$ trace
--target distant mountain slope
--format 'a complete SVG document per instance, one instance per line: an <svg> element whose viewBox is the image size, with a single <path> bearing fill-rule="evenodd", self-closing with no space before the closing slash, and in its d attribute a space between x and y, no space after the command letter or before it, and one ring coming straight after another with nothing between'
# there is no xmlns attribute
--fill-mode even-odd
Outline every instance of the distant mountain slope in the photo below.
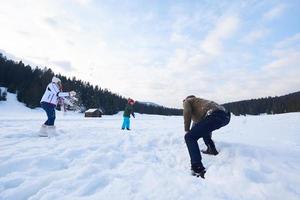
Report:
<svg viewBox="0 0 300 200"><path fill-rule="evenodd" d="M160 107L162 105L155 104L157 103L149 102L143 102L139 101L139 103L147 105L152 106Z"/></svg>

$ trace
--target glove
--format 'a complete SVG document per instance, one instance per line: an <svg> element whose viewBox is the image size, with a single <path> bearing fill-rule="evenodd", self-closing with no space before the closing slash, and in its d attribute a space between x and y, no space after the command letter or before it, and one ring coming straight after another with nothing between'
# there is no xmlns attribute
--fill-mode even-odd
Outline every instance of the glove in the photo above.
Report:
<svg viewBox="0 0 300 200"><path fill-rule="evenodd" d="M72 91L68 93L71 95L69 96L73 97L77 94L76 93L75 91Z"/></svg>

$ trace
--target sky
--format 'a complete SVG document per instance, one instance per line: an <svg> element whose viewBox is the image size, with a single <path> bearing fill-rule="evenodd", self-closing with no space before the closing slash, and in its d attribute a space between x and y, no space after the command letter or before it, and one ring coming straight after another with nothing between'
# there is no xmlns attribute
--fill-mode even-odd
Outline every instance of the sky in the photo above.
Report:
<svg viewBox="0 0 300 200"><path fill-rule="evenodd" d="M47 67L68 77L74 77L108 89L114 93L141 101L154 102L164 106L182 108L182 99L191 94L220 103L224 103L247 99L271 96L279 96L300 90L300 1L296 0L279 1L275 0L250 0L246 1L226 0L221 1L211 0L187 0L183 1L171 0L66 0L55 1L51 0L0 0L0 52L10 59L19 60L32 66Z"/></svg>

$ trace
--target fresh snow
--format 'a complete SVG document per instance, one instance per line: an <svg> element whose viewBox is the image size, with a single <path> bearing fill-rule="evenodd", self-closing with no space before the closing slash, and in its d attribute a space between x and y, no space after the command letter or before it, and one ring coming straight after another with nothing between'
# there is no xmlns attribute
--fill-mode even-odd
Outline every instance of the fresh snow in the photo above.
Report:
<svg viewBox="0 0 300 200"><path fill-rule="evenodd" d="M29 109L17 101L15 95L8 93L8 101L0 103L0 200L39 200L68 199L72 200L83 199L101 199L168 200L213 199L238 200L245 199L254 200L277 199L300 200L300 122L300 113L238 117L233 117L229 125L214 132L213 137L220 152L217 156L203 155L203 163L207 168L206 179L197 178L190 175L189 156L184 142L183 117L172 117L136 114L136 118L132 118L132 131L121 131L122 113L112 116L104 116L100 118L84 118L82 114L70 112L66 114L57 111L56 133L47 138L42 138L37 136L40 126L46 119L46 115L42 109ZM198 140L201 148L205 148L202 140Z"/></svg>

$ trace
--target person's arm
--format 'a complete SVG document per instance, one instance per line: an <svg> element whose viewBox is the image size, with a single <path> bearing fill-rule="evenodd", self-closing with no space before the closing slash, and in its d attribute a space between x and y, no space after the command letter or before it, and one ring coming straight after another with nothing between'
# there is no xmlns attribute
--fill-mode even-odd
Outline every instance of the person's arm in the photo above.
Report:
<svg viewBox="0 0 300 200"><path fill-rule="evenodd" d="M59 97L67 97L71 96L70 93L71 92L60 92L56 95Z"/></svg>
<svg viewBox="0 0 300 200"><path fill-rule="evenodd" d="M183 109L184 107L183 111L184 121L184 126L185 132L188 132L190 130L191 120L192 110L191 105L187 100L183 102Z"/></svg>
<svg viewBox="0 0 300 200"><path fill-rule="evenodd" d="M73 97L77 94L76 93L75 91L72 91L68 92L59 92L58 95L60 97Z"/></svg>
<svg viewBox="0 0 300 200"><path fill-rule="evenodd" d="M129 112L135 119L135 115L133 110L133 106L131 104L129 107Z"/></svg>
<svg viewBox="0 0 300 200"><path fill-rule="evenodd" d="M49 85L48 88L52 93L59 97L66 97L75 96L76 94L77 93L73 91L69 92L60 92L60 91L57 85L53 83Z"/></svg>

